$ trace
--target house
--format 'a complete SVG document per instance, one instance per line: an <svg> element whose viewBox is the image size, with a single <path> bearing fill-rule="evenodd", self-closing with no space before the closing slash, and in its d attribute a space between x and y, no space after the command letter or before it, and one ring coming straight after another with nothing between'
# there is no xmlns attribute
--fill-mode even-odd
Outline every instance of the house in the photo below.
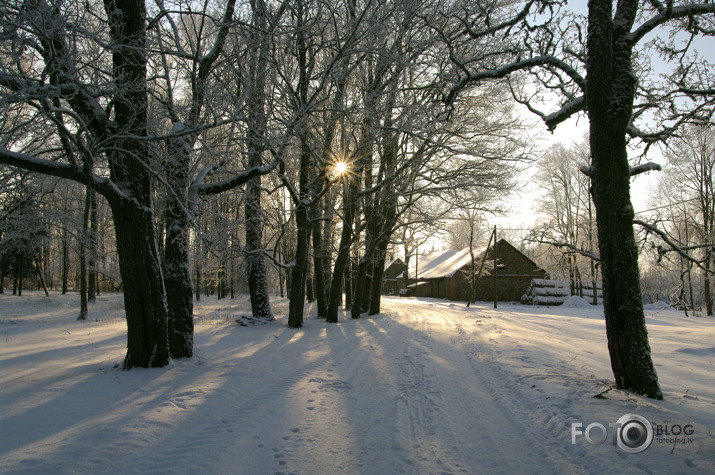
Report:
<svg viewBox="0 0 715 475"><path fill-rule="evenodd" d="M494 274L494 248L475 250L474 274L478 274L480 266L484 263L481 276L472 290L472 257L468 248L453 253L446 259L440 260L420 271L411 291L415 296L440 298L464 301L470 300L485 301L494 300L496 287L496 296L498 301L519 301L531 284L532 279L546 279L549 275L537 266L534 262L505 240L501 238L496 245L497 255L496 286Z"/></svg>
<svg viewBox="0 0 715 475"><path fill-rule="evenodd" d="M433 252L424 256L415 255L409 262L409 268L399 292L403 296L430 296L428 295L423 295L426 291L429 295L429 290L425 290L424 282L418 282L417 278L434 267L448 260L455 255L458 251L450 250Z"/></svg>
<svg viewBox="0 0 715 475"><path fill-rule="evenodd" d="M406 287L405 278L404 276L406 268L405 264L401 259L397 258L386 263L383 276L383 282L382 291L383 295L394 295L398 294L400 289Z"/></svg>

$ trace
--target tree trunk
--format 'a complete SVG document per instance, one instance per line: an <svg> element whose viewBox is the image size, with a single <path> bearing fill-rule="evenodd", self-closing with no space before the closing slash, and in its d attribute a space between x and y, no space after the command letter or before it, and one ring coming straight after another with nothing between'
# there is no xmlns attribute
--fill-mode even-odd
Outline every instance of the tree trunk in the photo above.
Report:
<svg viewBox="0 0 715 475"><path fill-rule="evenodd" d="M62 295L66 294L68 290L69 267L68 244L68 231L65 226L62 231Z"/></svg>
<svg viewBox="0 0 715 475"><path fill-rule="evenodd" d="M195 287L195 297L196 301L200 301L201 297L201 287L202 281L201 266L198 258L195 263L195 280L196 278ZM201 246L196 246L199 247Z"/></svg>
<svg viewBox="0 0 715 475"><path fill-rule="evenodd" d="M312 221L313 253L314 289L317 306L317 318L326 318L328 312L327 307L328 307L326 287L326 282L324 270L324 257L325 251L323 243L323 229L320 213L321 207L316 204L312 208L312 213L313 217Z"/></svg>
<svg viewBox="0 0 715 475"><path fill-rule="evenodd" d="M315 300L314 286L313 271L310 265L310 258L308 258L306 273L306 299L308 303L313 303Z"/></svg>
<svg viewBox="0 0 715 475"><path fill-rule="evenodd" d="M296 209L297 242L295 255L293 265L291 269L289 316L288 326L291 328L298 328L302 327L303 321L303 311L305 303L306 273L307 275L309 238L310 227L309 226L306 206L301 202Z"/></svg>
<svg viewBox="0 0 715 475"><path fill-rule="evenodd" d="M353 259L350 251L348 251L348 260L345 266L344 286L345 288L344 305L344 309L347 311L351 310L352 301L353 295Z"/></svg>
<svg viewBox="0 0 715 475"><path fill-rule="evenodd" d="M298 196L293 198L295 209L296 235L296 249L290 275L289 313L288 324L290 328L302 328L305 299L306 276L308 267L309 253L310 225L308 217L308 206L310 195L309 181L311 162L311 151L307 136L309 125L304 122L298 131L300 142L299 175L299 183ZM308 101L309 79L309 64L307 40L305 36L306 32L304 28L298 27L295 46L298 65L297 104L296 110L306 105ZM295 14L297 18L297 23L302 26L303 18L303 5L298 2Z"/></svg>
<svg viewBox="0 0 715 475"><path fill-rule="evenodd" d="M167 306L165 298L158 249L154 237L154 228L151 213L145 209L139 209L125 202L122 206L116 205L112 206L120 268L124 290L124 301L127 320L127 353L122 368L129 369L136 367L160 367L168 364L169 354L167 335Z"/></svg>
<svg viewBox="0 0 715 475"><path fill-rule="evenodd" d="M359 262L354 292L353 300L351 306L351 318L356 319L360 318L363 308L364 297L366 288L368 288L368 272L370 264L370 255L367 253Z"/></svg>
<svg viewBox="0 0 715 475"><path fill-rule="evenodd" d="M167 331L167 306L153 217L151 193L151 174L146 163L151 155L145 142L130 138L147 136L147 102L145 32L146 9L143 0L105 0L105 6L110 22L110 34L113 44L114 83L117 90L114 111L116 124L126 137L114 140L108 154L111 180L122 186L122 195L112 197L110 203L115 227L117 250L124 289L124 299L127 322L127 352L123 365L124 370L136 367L161 367L168 364L169 358Z"/></svg>
<svg viewBox="0 0 715 475"><path fill-rule="evenodd" d="M635 79L631 63L631 47L627 37L636 15L637 4L635 0L619 3L619 11L623 8L624 16L614 23L611 0L590 0L588 20L587 105L590 122L590 131L592 194L596 210L603 290L603 300L609 351L617 387L658 399L662 397L651 355L642 302L638 264L638 250L635 242L632 222L634 213L629 194L630 172L626 144L626 131L631 117L635 86Z"/></svg>
<svg viewBox="0 0 715 475"><path fill-rule="evenodd" d="M333 271L326 321L333 323L338 323L338 307L341 301L343 286L343 282L350 259L350 251L353 235L353 216L354 206L352 202L353 191L349 176L344 176L344 198L342 230L335 265ZM346 280L346 286L350 284Z"/></svg>
<svg viewBox="0 0 715 475"><path fill-rule="evenodd" d="M95 302L97 293L97 280L98 276L97 267L98 224L97 205L97 198L96 193L93 188L89 188L90 198L90 218L88 238L88 277L87 298L89 302Z"/></svg>
<svg viewBox="0 0 715 475"><path fill-rule="evenodd" d="M382 287L386 257L386 252L389 241L389 239L383 237L377 247L377 255L373 267L373 277L371 283L370 299L369 306L368 315L375 315L380 313L380 308L382 292Z"/></svg>
<svg viewBox="0 0 715 475"><path fill-rule="evenodd" d="M168 342L170 355L174 358L188 358L193 356L193 288L190 267L189 236L189 218L187 214L187 189L189 184L190 146L185 136L169 139L167 145L167 156L165 161L166 181L172 192L165 205L164 220L166 226L163 258L162 262L168 314ZM183 124L175 123L171 132L177 133L183 130Z"/></svg>
<svg viewBox="0 0 715 475"><path fill-rule="evenodd" d="M80 238L80 313L77 320L86 320L88 313L88 284L87 261L87 246L90 236L90 232L91 196L93 193L91 186L87 186L85 193L85 206L83 216L83 223L82 234Z"/></svg>
<svg viewBox="0 0 715 475"><path fill-rule="evenodd" d="M248 168L262 165L262 154L265 149L265 136L267 125L267 119L265 111L265 96L268 40L266 30L266 19L265 4L263 0L257 0L254 4L253 16L256 28L250 62L251 83L247 101L248 117L247 144ZM272 321L273 317L270 304L262 239L261 178L257 176L248 182L245 194L245 220L247 277L253 317Z"/></svg>
<svg viewBox="0 0 715 475"><path fill-rule="evenodd" d="M706 313L709 317L713 315L713 297L711 287L711 281L710 277L712 257L712 252L710 249L706 249L706 256L704 264L705 270L705 274L703 279L704 289L704 296L706 308Z"/></svg>
<svg viewBox="0 0 715 475"><path fill-rule="evenodd" d="M16 287L17 293L18 296L22 296L23 281L24 267L24 259L20 259L20 261L17 267L18 269L18 273L17 271L18 276L16 282L17 282ZM15 295L16 294L15 290L14 288L13 295Z"/></svg>

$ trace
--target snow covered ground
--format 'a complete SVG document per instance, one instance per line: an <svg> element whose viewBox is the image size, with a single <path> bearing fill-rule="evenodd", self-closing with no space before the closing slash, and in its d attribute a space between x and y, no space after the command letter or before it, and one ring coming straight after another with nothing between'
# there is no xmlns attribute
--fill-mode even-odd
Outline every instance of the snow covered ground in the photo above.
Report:
<svg viewBox="0 0 715 475"><path fill-rule="evenodd" d="M684 316L671 310L647 310L648 332L666 401L654 401L612 389L601 310L597 308L560 307L542 308L503 304L497 309L486 303L466 309L465 304L425 299L385 299L382 315L332 324L308 317L302 330L286 328L287 301L274 299L275 322L263 325L236 326L235 319L247 313L247 300L204 300L196 305L196 358L172 362L166 369L120 371L125 345L125 326L121 295L103 294L90 309L90 321L77 322L78 297L53 294L49 299L32 291L21 298L0 294L0 473L242 473L363 474L588 473L715 473L715 318ZM642 453L630 455L609 440L596 446L572 430L572 423L609 425L628 412L644 416L657 428L691 433L658 438ZM590 438L600 438L597 425Z"/></svg>

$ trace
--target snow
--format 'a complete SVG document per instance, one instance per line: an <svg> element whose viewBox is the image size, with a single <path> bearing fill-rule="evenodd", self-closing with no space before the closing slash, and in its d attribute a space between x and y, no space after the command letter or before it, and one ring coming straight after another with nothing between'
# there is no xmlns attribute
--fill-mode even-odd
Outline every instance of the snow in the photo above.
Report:
<svg viewBox="0 0 715 475"><path fill-rule="evenodd" d="M24 292L22 297L0 295L0 473L298 473L311 474L366 473L715 473L715 347L715 319L707 317L689 317L670 309L650 308L646 316L654 359L666 400L656 401L613 389L601 307L549 308L503 304L496 310L488 303L472 305L433 299L385 298L381 315L329 324L308 315L301 330L287 328L287 300L272 298L276 321L240 327L234 320L251 313L247 299L219 300L204 297L195 303L197 356L160 369L119 370L125 349L125 324L120 294L101 294L85 322L77 322L78 295L43 297L40 292ZM692 440L655 442L641 454L629 454L610 442L591 446L583 435L572 435L572 423L609 425L628 413L643 415L653 424L671 428L692 425Z"/></svg>
<svg viewBox="0 0 715 475"><path fill-rule="evenodd" d="M575 296L570 296L562 303L563 307L572 308L589 308L593 306L582 297L574 295Z"/></svg>
<svg viewBox="0 0 715 475"><path fill-rule="evenodd" d="M438 278L451 277L463 267L471 263L471 254L468 247L457 252L448 258L432 265L427 269L420 272L419 278L424 279L433 279Z"/></svg>
<svg viewBox="0 0 715 475"><path fill-rule="evenodd" d="M424 256L416 256L410 260L409 274L412 279L416 274L416 269L419 273L419 278L421 278L424 272L441 263L449 259L458 252L454 250L447 250L443 251L437 251Z"/></svg>

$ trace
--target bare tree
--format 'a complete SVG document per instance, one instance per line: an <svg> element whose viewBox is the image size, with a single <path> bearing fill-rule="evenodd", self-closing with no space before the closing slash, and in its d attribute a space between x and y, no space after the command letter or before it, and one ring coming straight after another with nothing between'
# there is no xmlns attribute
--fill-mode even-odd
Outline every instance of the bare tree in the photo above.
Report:
<svg viewBox="0 0 715 475"><path fill-rule="evenodd" d="M590 181L586 176L579 172L579 167L588 162L587 142L584 147L575 143L570 149L561 144L552 145L536 164L538 171L536 175L538 184L543 194L538 202L539 210L546 216L546 220L539 225L529 240L550 244L561 255L560 264L565 267L571 286L571 294L583 296L582 287L583 267L589 269L595 302L597 301L596 274L597 255L592 201L589 193Z"/></svg>
<svg viewBox="0 0 715 475"><path fill-rule="evenodd" d="M678 178L684 190L685 197L693 199L692 204L695 220L694 234L697 233L699 244L703 246L702 267L705 307L707 315L713 315L713 295L711 277L715 266L713 261L715 241L715 131L712 124L702 126L693 126L687 129L683 136L671 141L669 151L667 155L672 171Z"/></svg>
<svg viewBox="0 0 715 475"><path fill-rule="evenodd" d="M478 8L468 8L469 15L458 15L456 35L442 34L451 43L457 73L456 86L447 96L448 101L470 84L507 77L516 71L530 70L537 85L564 97L559 110L548 114L542 113L533 97L516 92L517 99L539 114L550 129L583 110L590 120L591 166L584 170L592 179L592 195L596 210L608 342L612 366L617 386L658 399L662 398L651 356L641 299L637 249L633 229L633 211L629 194L629 182L632 172L627 151L628 136L641 137L647 144L669 137L680 124L712 113L712 79L689 56L693 42L686 39L685 48L661 48L676 66L669 82L662 84L662 88L648 87L648 65L637 62L645 36L659 29L683 32L688 39L701 35L712 35L714 3L639 2L635 0L618 2L616 10L611 0L594 0L589 3L587 18L552 22L547 15L529 16L536 11L543 13L554 7L550 2L530 2L518 11L509 8L500 16L485 14ZM492 48L493 68L474 67L473 55L464 56L453 38L466 38L479 45L498 32L504 32L519 43L503 42ZM646 111L662 110L663 124L661 130L648 132L638 125Z"/></svg>
<svg viewBox="0 0 715 475"><path fill-rule="evenodd" d="M5 47L11 62L3 63L0 80L4 102L35 110L33 121L51 124L60 147L32 148L34 154L24 153L24 147L0 148L0 163L89 184L106 198L112 210L124 290L128 328L127 351L123 368L163 366L168 363L167 310L153 219L151 196L151 171L147 162L151 155L145 139L147 112L145 6L142 0L105 1L106 30L76 28L73 15L85 13L94 6L74 4L56 8L41 0L21 4L5 3L2 15L3 30L12 33ZM86 75L83 61L92 61L98 45L110 48L113 68ZM107 158L106 169L97 174L95 160L103 156ZM87 47L84 58L78 49L79 44ZM100 101L100 90L109 94ZM74 161L75 154L82 159L81 164ZM103 84L91 82L102 79Z"/></svg>
<svg viewBox="0 0 715 475"><path fill-rule="evenodd" d="M713 273L713 227L715 223L715 206L713 174L715 170L715 145L712 126L707 124L687 126L682 134L669 141L666 151L667 164L664 174L654 192L652 201L654 208L647 218L636 220L646 232L646 236L657 250L656 260L661 266L670 259L675 261L680 282L677 299L685 310L695 307L695 301L700 300L699 304L704 304L707 315L712 315L712 288L711 277ZM694 294L692 278L693 269L702 273L702 300Z"/></svg>

